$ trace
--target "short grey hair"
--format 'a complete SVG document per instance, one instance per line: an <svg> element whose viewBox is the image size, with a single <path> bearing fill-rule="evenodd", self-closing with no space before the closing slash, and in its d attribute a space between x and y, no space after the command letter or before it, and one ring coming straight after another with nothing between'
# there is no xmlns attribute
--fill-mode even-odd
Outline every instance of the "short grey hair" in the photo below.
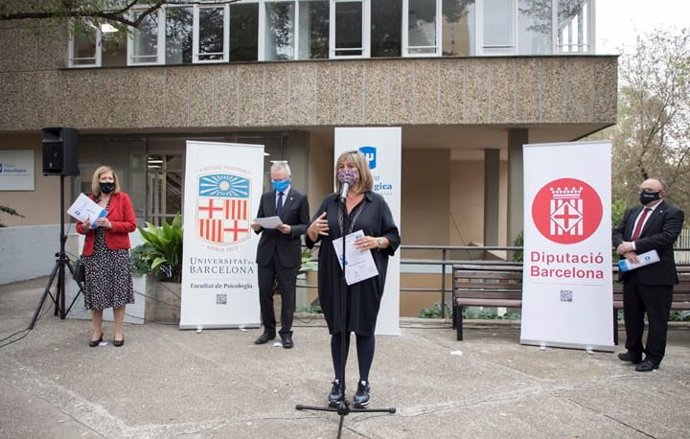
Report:
<svg viewBox="0 0 690 439"><path fill-rule="evenodd" d="M287 171L288 176L291 176L291 172L290 167L287 161L273 161L270 170L270 172L279 171L283 169Z"/></svg>

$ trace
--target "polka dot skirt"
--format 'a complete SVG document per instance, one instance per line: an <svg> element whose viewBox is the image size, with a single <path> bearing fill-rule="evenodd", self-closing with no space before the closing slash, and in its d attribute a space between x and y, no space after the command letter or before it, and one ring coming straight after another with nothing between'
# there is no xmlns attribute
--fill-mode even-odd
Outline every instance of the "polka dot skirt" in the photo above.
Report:
<svg viewBox="0 0 690 439"><path fill-rule="evenodd" d="M85 287L84 298L86 308L92 310L102 310L108 308L119 308L134 303L134 296L131 264L129 254L129 250L125 249L110 250L105 243L103 228L97 228L95 232L95 242L93 255L83 258L85 267Z"/></svg>

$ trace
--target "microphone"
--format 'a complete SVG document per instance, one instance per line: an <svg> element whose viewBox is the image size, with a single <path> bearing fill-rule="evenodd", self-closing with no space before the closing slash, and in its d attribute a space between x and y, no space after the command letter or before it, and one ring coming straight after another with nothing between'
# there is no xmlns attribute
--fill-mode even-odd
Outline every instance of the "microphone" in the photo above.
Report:
<svg viewBox="0 0 690 439"><path fill-rule="evenodd" d="M345 200L349 189L354 182L353 174L345 173L339 173L338 180L341 184L341 188L340 199Z"/></svg>

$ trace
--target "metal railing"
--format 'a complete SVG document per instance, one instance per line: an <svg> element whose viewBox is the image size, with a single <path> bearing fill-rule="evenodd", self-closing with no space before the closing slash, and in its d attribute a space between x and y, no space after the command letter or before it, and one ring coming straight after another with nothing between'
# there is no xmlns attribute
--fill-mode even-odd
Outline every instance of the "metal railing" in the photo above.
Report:
<svg viewBox="0 0 690 439"><path fill-rule="evenodd" d="M522 255L523 248L514 246L454 246L432 245L402 245L400 249L401 255L401 275L419 273L413 269L420 267L432 267L423 273L440 275L440 285L432 287L401 287L400 292L431 293L439 294L441 304L447 304L446 299L452 298L452 282L447 282L446 278L448 274L452 274L452 266L458 264L475 264L503 266L521 264L523 263L512 260L515 255ZM688 233L688 242L679 240L678 244L684 244L675 248L676 263L680 267L690 267L690 233ZM318 285L306 283L298 283L298 287L315 289ZM441 306L441 317L445 319L445 307ZM409 257L423 252L423 257Z"/></svg>

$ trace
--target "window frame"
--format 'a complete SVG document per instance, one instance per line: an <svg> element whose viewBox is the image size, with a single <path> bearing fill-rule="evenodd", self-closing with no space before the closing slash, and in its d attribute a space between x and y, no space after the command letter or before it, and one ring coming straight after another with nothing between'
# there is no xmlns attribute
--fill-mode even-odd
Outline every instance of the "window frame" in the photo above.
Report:
<svg viewBox="0 0 690 439"><path fill-rule="evenodd" d="M135 62L133 52L135 41L135 34L138 30L129 31L127 41L127 66L145 66L165 64L166 42L166 8L162 7L157 10L158 27L156 36L157 40L156 58L154 61L142 62ZM133 11L141 9L145 10L146 6L134 6ZM132 18L135 16L134 13Z"/></svg>
<svg viewBox="0 0 690 439"><path fill-rule="evenodd" d="M230 9L228 3L222 5L214 4L203 5L195 4L193 11L193 43L192 64L203 64L226 63L229 61L229 15ZM199 59L199 44L200 42L199 37L200 33L199 20L199 14L201 9L223 9L223 36L222 41L223 49L221 59L211 59L205 60ZM221 52L215 52L207 54L205 53L201 55L208 55L221 54Z"/></svg>
<svg viewBox="0 0 690 439"><path fill-rule="evenodd" d="M410 46L409 41L409 2L412 0L403 0L402 11L402 38L401 57L442 57L442 22L443 18L442 11L442 0L435 0L436 5L435 24L435 46ZM434 51L429 53L411 53L409 49L423 49L426 48L434 48Z"/></svg>
<svg viewBox="0 0 690 439"><path fill-rule="evenodd" d="M329 11L329 59L357 59L370 58L370 39L371 15L370 0L331 0ZM361 4L362 14L362 21L361 25L362 29L362 51L361 55L338 55L336 51L357 50L361 48L346 48L340 49L336 47L336 12L338 3L357 3Z"/></svg>
<svg viewBox="0 0 690 439"><path fill-rule="evenodd" d="M102 61L102 32L99 28L92 26L95 33L95 38L94 57L82 58L75 58L75 30L74 28L76 19L71 19L69 22L69 31L68 54L68 66L71 68L84 68L101 67ZM83 60L93 59L95 61L90 64L75 64L76 59Z"/></svg>

